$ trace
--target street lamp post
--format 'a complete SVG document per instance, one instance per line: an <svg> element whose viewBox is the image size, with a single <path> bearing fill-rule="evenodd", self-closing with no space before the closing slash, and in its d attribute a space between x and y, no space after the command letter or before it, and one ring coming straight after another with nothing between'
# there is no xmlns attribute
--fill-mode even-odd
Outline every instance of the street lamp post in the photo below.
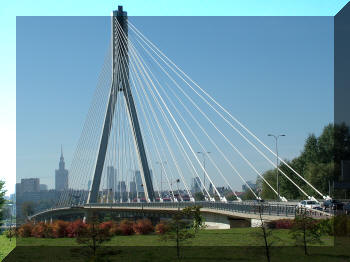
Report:
<svg viewBox="0 0 350 262"><path fill-rule="evenodd" d="M162 193L163 193L162 187L163 183L163 181L162 183L163 169L163 165L167 164L167 162L165 161L158 161L155 163L160 165L161 172L160 173L160 181L161 179L160 184L160 192L161 190L160 195L162 199L163 195Z"/></svg>
<svg viewBox="0 0 350 262"><path fill-rule="evenodd" d="M280 195L279 180L279 164L278 147L278 138L286 135L284 134L277 135L269 134L267 135L273 137L274 137L275 141L276 149L276 177L277 187L278 199L280 199Z"/></svg>
<svg viewBox="0 0 350 262"><path fill-rule="evenodd" d="M203 159L203 169L204 169L203 174L203 178L204 190L206 187L205 188L206 184L205 186L206 179L205 181L206 175L206 167L205 162L206 164L205 157L206 155L212 153L208 151L207 152L203 152L199 151L197 153L202 155Z"/></svg>

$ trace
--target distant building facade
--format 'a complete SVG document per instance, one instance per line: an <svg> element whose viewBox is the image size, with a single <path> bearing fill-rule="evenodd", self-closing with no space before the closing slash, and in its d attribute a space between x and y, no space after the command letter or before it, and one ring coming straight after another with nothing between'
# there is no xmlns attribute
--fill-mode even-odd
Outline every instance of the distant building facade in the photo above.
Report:
<svg viewBox="0 0 350 262"><path fill-rule="evenodd" d="M40 179L38 178L24 178L26 179L21 179L21 183L17 183L16 186L16 194L19 195L20 195L27 192L30 193L40 192Z"/></svg>
<svg viewBox="0 0 350 262"><path fill-rule="evenodd" d="M143 183L141 177L141 172L138 170L136 170L135 173L135 179L137 192L144 192L143 187Z"/></svg>
<svg viewBox="0 0 350 262"><path fill-rule="evenodd" d="M134 181L130 181L130 186L129 184L130 190L129 189L130 193L136 193L137 192L136 189L136 182Z"/></svg>
<svg viewBox="0 0 350 262"><path fill-rule="evenodd" d="M201 192L202 188L200 178L198 177L196 177L192 179L192 183L191 188L192 193L194 193Z"/></svg>
<svg viewBox="0 0 350 262"><path fill-rule="evenodd" d="M143 184L141 176L141 172L139 170L135 170L134 176L134 180L136 184L137 193L138 192L144 192ZM152 183L153 183L153 172L151 168L150 170L150 175Z"/></svg>
<svg viewBox="0 0 350 262"><path fill-rule="evenodd" d="M248 190L248 188L247 183L249 186L253 191L257 189L257 187L256 183L255 183L251 181L247 181L245 185L244 183L242 186L242 191L244 191L244 192Z"/></svg>
<svg viewBox="0 0 350 262"><path fill-rule="evenodd" d="M107 169L107 189L113 192L115 192L115 186L116 176L117 172L116 174L116 169L112 166L108 166Z"/></svg>
<svg viewBox="0 0 350 262"><path fill-rule="evenodd" d="M47 191L48 190L48 186L45 184L40 184L40 191Z"/></svg>
<svg viewBox="0 0 350 262"><path fill-rule="evenodd" d="M63 191L68 189L68 170L65 169L65 165L62 148L61 149L61 155L59 165L59 170L58 168L55 172L55 187L56 191Z"/></svg>

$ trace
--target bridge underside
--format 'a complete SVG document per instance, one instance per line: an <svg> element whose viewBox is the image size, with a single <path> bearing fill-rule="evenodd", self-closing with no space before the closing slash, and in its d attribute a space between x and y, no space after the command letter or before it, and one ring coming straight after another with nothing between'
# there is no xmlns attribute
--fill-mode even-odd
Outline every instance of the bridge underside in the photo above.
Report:
<svg viewBox="0 0 350 262"><path fill-rule="evenodd" d="M32 217L32 220L47 222L58 219L72 221L78 219L90 218L92 215L96 215L101 219L116 220L125 219L136 220L142 218L148 218L155 223L161 220L166 220L170 219L179 211L179 207L151 207L146 204L141 204L137 206L126 206L104 205L97 206L92 205L55 209L40 213ZM259 214L257 211L251 210L245 213L225 210L221 210L208 207L203 207L201 211L208 229L226 229L236 227L247 227L257 225L259 225ZM285 214L279 213L281 214L268 215L268 214L262 216L265 221L271 221L285 218L293 220L294 216L292 213Z"/></svg>

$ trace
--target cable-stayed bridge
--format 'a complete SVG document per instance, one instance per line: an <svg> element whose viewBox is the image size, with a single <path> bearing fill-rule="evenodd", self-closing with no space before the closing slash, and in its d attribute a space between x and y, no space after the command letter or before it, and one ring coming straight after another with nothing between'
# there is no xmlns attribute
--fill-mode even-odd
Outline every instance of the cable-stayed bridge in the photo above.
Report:
<svg viewBox="0 0 350 262"><path fill-rule="evenodd" d="M217 214L228 212L233 216L249 217L256 213L256 204L242 202L234 189L237 185L233 184L233 176L239 179L260 203L261 198L250 185L244 170L249 169L251 173L259 178L276 196L281 202L277 204L266 204L269 215L276 217L284 216L289 217L295 215L295 205L288 203L288 199L263 177L261 169L245 154L245 148L249 148L263 161L273 168L279 168L278 161L287 169L278 171L292 185L308 199L328 198L265 144L259 138L184 72L154 44L129 20L125 11L120 6L113 14L111 20L111 40L98 83L70 168L69 189L62 192L56 208L36 215L36 217L52 214L101 209L128 210L168 210L194 204L196 196L200 195L203 199L200 205ZM236 202L227 203L226 194L230 193L235 196ZM203 154L211 168L209 172L199 153ZM208 150L215 150L218 158L213 157Z"/></svg>

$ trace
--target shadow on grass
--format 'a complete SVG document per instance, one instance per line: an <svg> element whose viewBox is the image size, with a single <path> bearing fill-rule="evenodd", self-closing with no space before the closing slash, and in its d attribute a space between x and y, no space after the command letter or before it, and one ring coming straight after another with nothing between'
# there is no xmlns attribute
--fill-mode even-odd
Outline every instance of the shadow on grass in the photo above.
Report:
<svg viewBox="0 0 350 262"><path fill-rule="evenodd" d="M178 261L176 257L176 248L172 247L136 247L106 246L99 248L96 258L93 258L90 249L86 247L43 247L34 246L30 247L16 247L4 261L17 262L24 261L28 262L37 261L49 262L54 261L64 261L68 262L72 261L83 262L87 261L102 262L125 261L135 262L136 261ZM185 262L194 261L208 262L219 261L244 261L255 262L266 261L264 254L264 249L260 247L183 247L181 250L182 257L181 261ZM310 250L311 256L304 256L303 251L301 247L274 247L271 249L272 261L298 261L337 262L350 261L350 251L345 247L333 247L312 247Z"/></svg>

